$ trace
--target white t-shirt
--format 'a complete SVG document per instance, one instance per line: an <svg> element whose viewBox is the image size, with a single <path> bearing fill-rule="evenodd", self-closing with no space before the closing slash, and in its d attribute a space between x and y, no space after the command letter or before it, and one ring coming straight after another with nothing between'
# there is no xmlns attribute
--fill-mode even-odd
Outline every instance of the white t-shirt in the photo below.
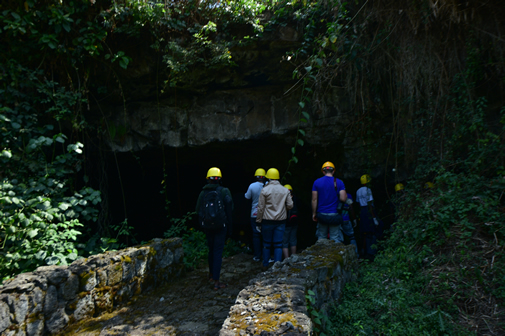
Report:
<svg viewBox="0 0 505 336"><path fill-rule="evenodd" d="M362 206L367 206L368 204L368 202L373 201L373 198L371 189L365 186L364 186L357 190L356 195L356 201Z"/></svg>

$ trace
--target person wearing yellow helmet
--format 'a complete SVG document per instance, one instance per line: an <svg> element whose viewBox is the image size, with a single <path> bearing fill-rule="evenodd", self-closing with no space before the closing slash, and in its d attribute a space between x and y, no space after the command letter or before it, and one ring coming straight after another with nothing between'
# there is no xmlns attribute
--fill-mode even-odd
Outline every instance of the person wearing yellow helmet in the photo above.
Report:
<svg viewBox="0 0 505 336"><path fill-rule="evenodd" d="M360 177L361 184L364 185L356 191L356 200L361 207L360 216L360 224L359 228L364 241L363 243L364 249L361 254L371 258L376 254L376 250L371 247L376 241L376 227L380 224L375 214L375 211L373 203L374 199L369 184L371 181L370 175L366 174Z"/></svg>
<svg viewBox="0 0 505 336"><path fill-rule="evenodd" d="M347 195L343 181L334 177L335 167L332 162L327 161L322 166L323 177L316 179L312 188L312 198L311 202L312 208L312 220L317 223L316 234L317 239L331 239L338 243L342 243L344 239L341 228L343 222L341 212L342 206L347 199Z"/></svg>
<svg viewBox="0 0 505 336"><path fill-rule="evenodd" d="M214 281L214 289L217 290L227 287L227 285L219 281L222 262L222 256L227 232L231 233L232 225L232 218L233 202L231 194L228 188L224 188L220 184L222 177L221 169L212 166L207 173L207 183L203 188L198 198L196 206L200 228L206 233L208 249L209 280Z"/></svg>
<svg viewBox="0 0 505 336"><path fill-rule="evenodd" d="M395 186L395 192L398 192L404 190L404 185L401 183L397 183Z"/></svg>
<svg viewBox="0 0 505 336"><path fill-rule="evenodd" d="M270 181L261 191L258 202L257 216L256 221L257 225L256 229L262 233L263 243L263 269L267 269L270 258L270 250L272 246L274 250L274 262L282 261L282 241L284 233L288 210L292 209L293 203L289 190L283 187L279 182L279 174L278 170L274 168L270 168L265 175Z"/></svg>
<svg viewBox="0 0 505 336"><path fill-rule="evenodd" d="M261 191L264 186L266 179L266 171L262 168L257 168L254 174L255 181L249 185L247 192L245 194L245 199L252 200L251 209L250 221L252 229L253 237L253 261L261 261L262 257L262 244L261 233L256 228L257 207L258 203L259 196Z"/></svg>
<svg viewBox="0 0 505 336"><path fill-rule="evenodd" d="M293 201L293 208L288 211L287 220L286 224L282 243L283 247L283 257L286 258L293 254L296 254L297 244L297 238L298 216L298 199L294 194L292 186L288 184L283 186L290 191L290 195Z"/></svg>

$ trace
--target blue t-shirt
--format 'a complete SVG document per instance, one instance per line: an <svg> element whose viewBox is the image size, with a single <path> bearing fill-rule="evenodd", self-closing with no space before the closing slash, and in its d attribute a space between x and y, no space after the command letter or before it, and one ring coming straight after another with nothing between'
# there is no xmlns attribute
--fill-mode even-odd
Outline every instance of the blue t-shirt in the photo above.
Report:
<svg viewBox="0 0 505 336"><path fill-rule="evenodd" d="M336 213L339 202L339 196L334 186L334 177L328 176L323 176L315 181L312 188L312 191L317 191L318 195L318 199L317 212L322 213ZM337 186L338 190L345 190L345 186L342 180L337 179Z"/></svg>
<svg viewBox="0 0 505 336"><path fill-rule="evenodd" d="M343 221L349 221L350 219L349 211L350 207L350 205L346 203L345 203L343 207L344 210L342 218L343 218ZM347 193L347 198L351 200L352 201L353 199L351 194L349 193Z"/></svg>
<svg viewBox="0 0 505 336"><path fill-rule="evenodd" d="M260 194L263 187L263 183L259 182L253 182L249 187L246 193L245 194L245 198L248 199L252 199L251 215L252 219L257 217L257 208L259 197Z"/></svg>

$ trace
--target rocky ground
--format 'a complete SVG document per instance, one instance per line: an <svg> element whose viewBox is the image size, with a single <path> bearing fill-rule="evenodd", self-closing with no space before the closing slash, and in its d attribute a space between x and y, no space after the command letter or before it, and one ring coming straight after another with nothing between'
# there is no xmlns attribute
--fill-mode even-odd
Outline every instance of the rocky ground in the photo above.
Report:
<svg viewBox="0 0 505 336"><path fill-rule="evenodd" d="M225 319L239 292L248 284L249 280L261 272L261 263L253 261L251 255L245 254L240 254L223 260L221 275L221 281L227 283L228 287L217 291L213 289L213 283L208 281L208 268L204 267L194 270L173 282L145 293L135 298L122 307L118 307L114 312L101 315L95 318L84 320L66 329L61 335L101 336L110 335L182 335L191 336L217 335Z"/></svg>

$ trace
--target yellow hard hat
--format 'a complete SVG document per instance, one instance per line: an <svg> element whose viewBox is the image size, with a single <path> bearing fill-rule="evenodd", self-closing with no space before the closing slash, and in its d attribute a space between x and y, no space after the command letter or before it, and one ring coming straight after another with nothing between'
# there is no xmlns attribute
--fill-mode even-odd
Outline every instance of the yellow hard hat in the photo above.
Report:
<svg viewBox="0 0 505 336"><path fill-rule="evenodd" d="M395 192L399 192L397 191L402 190L404 189L404 185L401 183L399 183L395 185Z"/></svg>
<svg viewBox="0 0 505 336"><path fill-rule="evenodd" d="M207 179L212 178L222 178L222 175L220 169L216 167L213 167L209 169L207 175Z"/></svg>
<svg viewBox="0 0 505 336"><path fill-rule="evenodd" d="M361 175L361 179L360 177L361 184L366 184L370 182L371 180L371 178L369 174L366 174L362 176Z"/></svg>
<svg viewBox="0 0 505 336"><path fill-rule="evenodd" d="M426 182L424 186L427 190L428 189L434 188L434 184L431 182Z"/></svg>
<svg viewBox="0 0 505 336"><path fill-rule="evenodd" d="M284 187L290 190L293 190L292 186L288 184L287 184L285 185L284 186Z"/></svg>
<svg viewBox="0 0 505 336"><path fill-rule="evenodd" d="M267 172L266 174L266 178L271 179L278 180L280 175L278 170L274 168L270 168Z"/></svg>
<svg viewBox="0 0 505 336"><path fill-rule="evenodd" d="M335 167L333 163L329 161L325 162L322 166L321 171L325 172L324 171L325 168L330 168L335 169Z"/></svg>
<svg viewBox="0 0 505 336"><path fill-rule="evenodd" d="M264 177L266 174L264 169L260 168L258 168L255 172L254 176L259 176Z"/></svg>

